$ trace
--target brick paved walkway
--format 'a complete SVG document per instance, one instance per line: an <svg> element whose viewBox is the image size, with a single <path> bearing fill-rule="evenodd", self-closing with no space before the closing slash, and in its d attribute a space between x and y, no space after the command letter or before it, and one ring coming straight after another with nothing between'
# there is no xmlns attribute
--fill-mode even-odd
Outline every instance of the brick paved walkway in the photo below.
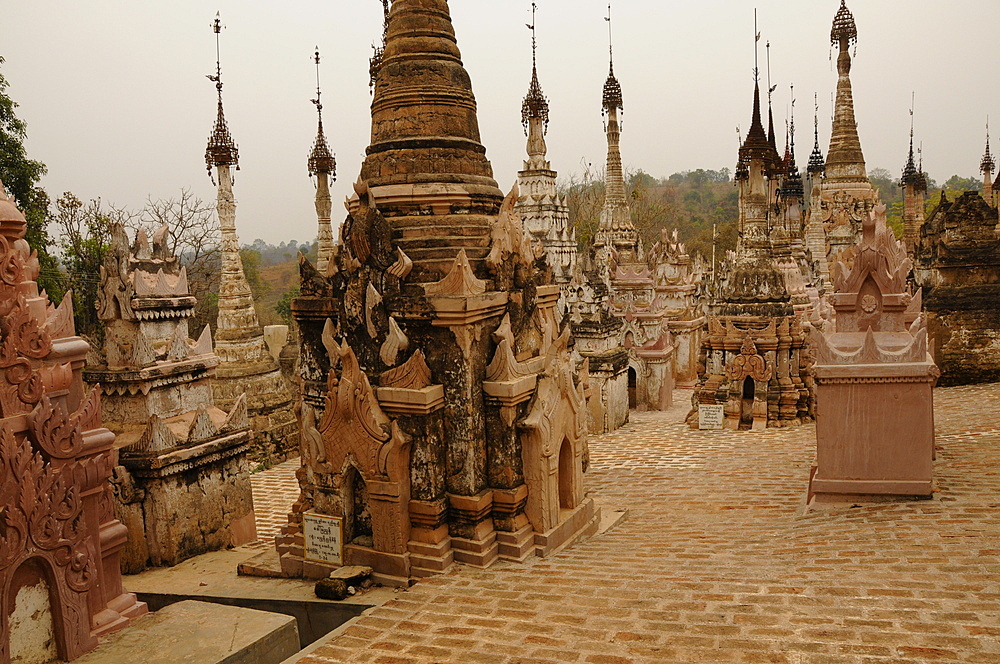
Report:
<svg viewBox="0 0 1000 664"><path fill-rule="evenodd" d="M697 432L678 424L686 407L685 393L676 394L677 407L669 413L635 413L625 429L591 440L592 469L586 478L590 490L631 511L627 522L549 559L519 565L502 563L484 571L458 566L444 575L424 580L392 601L369 612L332 641L301 660L301 664L337 662L503 664L561 662L620 664L628 662L783 662L801 664L948 662L1000 663L1000 412L991 406L1000 400L1000 384L936 390L938 492L934 500L804 512L804 496L814 448L814 427L762 432Z"/></svg>
<svg viewBox="0 0 1000 664"><path fill-rule="evenodd" d="M258 539L259 543L270 545L279 531L281 526L287 523L287 517L292 505L299 493L299 486L294 473L300 466L300 458L293 458L265 471L252 474L251 481Z"/></svg>

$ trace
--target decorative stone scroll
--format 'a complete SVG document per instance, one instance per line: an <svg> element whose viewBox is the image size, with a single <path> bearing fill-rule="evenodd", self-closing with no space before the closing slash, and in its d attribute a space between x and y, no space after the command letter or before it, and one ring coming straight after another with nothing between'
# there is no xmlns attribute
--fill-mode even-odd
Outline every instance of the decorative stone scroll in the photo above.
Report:
<svg viewBox="0 0 1000 664"><path fill-rule="evenodd" d="M119 561L127 530L115 516L109 483L114 463L115 435L101 424L100 390L85 391L80 372L90 346L74 333L70 293L59 307L53 307L37 289L38 261L24 240L26 221L0 183L0 386L0 588L0 662L12 661L12 644L25 638L22 631L45 621L53 625L56 655L72 661L97 646L99 637L123 627L148 609L122 588ZM33 614L28 625L11 619L21 602L38 586L48 587L43 600L31 607Z"/></svg>

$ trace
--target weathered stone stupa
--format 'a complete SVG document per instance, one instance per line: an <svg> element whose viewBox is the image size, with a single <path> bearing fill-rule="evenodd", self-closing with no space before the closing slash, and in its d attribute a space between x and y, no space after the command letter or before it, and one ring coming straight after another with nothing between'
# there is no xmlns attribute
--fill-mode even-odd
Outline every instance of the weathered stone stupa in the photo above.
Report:
<svg viewBox="0 0 1000 664"><path fill-rule="evenodd" d="M547 271L515 211L517 188L505 199L497 187L480 141L475 99L458 50L447 0L394 0L389 14L384 47L373 65L372 140L327 277L301 258L302 296L292 303L301 334L303 464L298 474L302 492L277 543L283 574L321 577L342 563L371 565L382 582L405 585L409 579L445 569L455 561L485 567L499 558L519 561L537 552L541 556L595 529L599 513L582 492L587 426L582 383L575 378L566 333L560 334L554 315L560 287L543 281ZM324 523L332 538L316 538L316 523Z"/></svg>
<svg viewBox="0 0 1000 664"><path fill-rule="evenodd" d="M592 252L584 266L582 282L573 299L573 329L577 353L588 362L590 379L594 385L590 405L592 433L615 430L627 421L627 408L659 410L670 406L673 386L673 347L665 318L664 300L656 294L655 271L648 265L641 240L632 220L627 198L620 148L619 112L623 110L622 89L613 69L613 50L602 100L608 148L605 176L605 196Z"/></svg>
<svg viewBox="0 0 1000 664"><path fill-rule="evenodd" d="M317 87L316 98L312 101L316 107L318 118L317 135L308 159L308 167L309 175L316 178L316 189L315 206L318 223L317 242L318 246L316 267L320 274L326 275L334 249L334 238L331 220L332 210L332 203L329 186L336 178L336 160L328 144L323 127L321 93L319 75L320 55L318 47L314 55L317 72Z"/></svg>
<svg viewBox="0 0 1000 664"><path fill-rule="evenodd" d="M232 410L242 395L246 394L248 414L253 435L253 455L255 459L278 462L293 454L297 446L297 432L292 395L273 356L269 353L254 306L252 294L244 272L236 226L236 202L234 197L232 168L238 169L238 151L223 115L221 68L217 62L217 73L214 77L218 96L217 118L207 146L205 158L209 174L215 169L218 191L217 207L221 230L221 271L219 291L215 351L220 360L212 386L216 405L226 411ZM214 24L217 39L222 26L218 16Z"/></svg>
<svg viewBox="0 0 1000 664"><path fill-rule="evenodd" d="M877 206L863 226L863 234L854 253L852 269L841 263L836 266L832 303L836 313L836 329L816 335L817 356L815 368L818 411L816 422L817 444L816 463L810 481L810 499L818 501L852 501L866 496L889 495L931 496L934 451L933 388L939 373L929 353L925 318L919 311L919 298L913 299L906 291L906 280L911 266L903 242L897 241L885 222L885 204Z"/></svg>
<svg viewBox="0 0 1000 664"><path fill-rule="evenodd" d="M518 174L518 186L520 194L516 207L526 231L545 248L548 264L552 270L554 282L562 286L568 283L575 275L577 263L577 243L575 229L569 218L569 209L564 198L556 192L557 173L546 158L547 149L545 139L549 121L549 105L538 80L536 55L535 22L533 16L532 31L532 76L527 94L522 103L522 120L527 138L528 159L524 163L524 168ZM561 298L560 314L565 313L565 304Z"/></svg>
<svg viewBox="0 0 1000 664"><path fill-rule="evenodd" d="M922 226L915 250L914 280L922 289L928 328L936 361L942 372L940 383L945 386L1000 381L1000 278L1000 240L998 212L978 192L965 192L952 202L942 190L940 202Z"/></svg>
<svg viewBox="0 0 1000 664"><path fill-rule="evenodd" d="M676 229L671 232L666 229L661 229L661 240L653 245L648 256L648 263L653 272L655 295L664 311L664 321L669 331L673 349L673 376L675 385L690 388L697 382L698 373L697 369L703 329L706 321L704 313L695 301L697 291L703 273L690 256Z"/></svg>
<svg viewBox="0 0 1000 664"><path fill-rule="evenodd" d="M872 187L867 175L866 166L857 130L850 76L852 61L850 50L857 42L858 32L854 18L846 5L846 0L842 0L840 8L835 16L831 33L831 43L839 48L837 64L838 79L831 139L819 192L819 206L811 208L809 224L822 224L825 234L825 255L830 265L840 260L850 267L855 244L861 233L861 225L878 201L877 193ZM813 247L814 253L818 253L818 247Z"/></svg>
<svg viewBox="0 0 1000 664"><path fill-rule="evenodd" d="M122 571L136 574L149 565L174 565L193 555L247 543L257 538L247 459L250 443L245 397L240 397L228 414L214 406L211 381L219 359L213 354L210 330L207 325L196 343L188 337L188 320L194 313L195 299L188 291L186 270L169 250L168 228L164 225L154 234L151 246L144 231L140 229L130 250L123 226L112 226L112 239L102 267L97 307L105 328L104 350L84 372L86 381L100 386L105 423L115 434L121 465L115 467L113 482L116 514L129 529L128 543L122 555Z"/></svg>
<svg viewBox="0 0 1000 664"><path fill-rule="evenodd" d="M925 197L927 190L927 182L923 172L922 160L919 166L915 163L913 141L914 135L911 111L911 126L909 152L907 161L903 169L900 184L903 190L904 202L903 222L904 228L903 238L908 256L913 260L920 235L920 230L925 220Z"/></svg>
<svg viewBox="0 0 1000 664"><path fill-rule="evenodd" d="M81 375L89 345L75 333L70 293L57 308L37 289L38 260L24 239L26 220L0 184L0 363L0 505L3 513L0 553L0 662L72 660L97 646L99 637L128 625L129 621L147 612L146 605L122 589L119 559L128 532L115 516L109 480L116 462L114 434L102 426L100 389L86 390Z"/></svg>
<svg viewBox="0 0 1000 664"><path fill-rule="evenodd" d="M783 177L782 169L775 167L781 160L764 131L761 119L759 86L755 84L751 127L740 150L736 176L739 193L738 245L731 275L714 307L721 315L708 317L707 333L702 342L702 361L688 421L692 427L699 427L699 405L725 405L725 427L744 429L796 425L811 419L812 397L808 382L807 333L793 307L787 285L787 275L780 271L773 244L780 239L787 246L787 235L775 215L779 214L777 178Z"/></svg>

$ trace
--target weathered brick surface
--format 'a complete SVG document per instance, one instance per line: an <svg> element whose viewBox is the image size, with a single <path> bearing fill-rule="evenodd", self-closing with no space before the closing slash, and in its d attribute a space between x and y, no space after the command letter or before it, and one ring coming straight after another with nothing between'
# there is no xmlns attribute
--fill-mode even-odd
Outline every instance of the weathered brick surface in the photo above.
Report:
<svg viewBox="0 0 1000 664"><path fill-rule="evenodd" d="M591 441L590 491L630 510L630 518L613 529L550 558L477 570L461 566L444 575L424 580L393 601L360 618L349 630L302 661L314 664L335 662L490 663L567 662L613 664L632 662L692 662L822 664L861 664L923 662L1000 662L1000 414L983 406L1000 398L1000 384L936 389L937 491L933 500L804 512L804 498L814 447L814 427L757 432L695 432L681 424L686 399L678 394L676 409L665 413L633 413L629 426Z"/></svg>

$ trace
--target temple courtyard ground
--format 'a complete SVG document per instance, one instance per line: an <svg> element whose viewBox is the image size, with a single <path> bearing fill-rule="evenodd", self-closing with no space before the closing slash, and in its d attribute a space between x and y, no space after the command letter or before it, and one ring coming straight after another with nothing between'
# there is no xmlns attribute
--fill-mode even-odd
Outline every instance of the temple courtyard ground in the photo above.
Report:
<svg viewBox="0 0 1000 664"><path fill-rule="evenodd" d="M311 652L296 659L301 664L340 662L502 664L564 662L619 664L630 662L812 663L1000 662L1000 408L1000 384L934 390L937 435L936 490L933 500L805 510L805 493L815 445L813 426L762 432L698 432L680 424L689 404L690 392L675 392L675 408L663 413L631 413L631 423L616 432L591 439L587 490L606 506L627 510L627 518L609 530L546 559L535 558L523 565L500 563L485 571L457 565L448 573L422 581L344 626ZM271 538L296 493L293 462L254 476L260 535Z"/></svg>

